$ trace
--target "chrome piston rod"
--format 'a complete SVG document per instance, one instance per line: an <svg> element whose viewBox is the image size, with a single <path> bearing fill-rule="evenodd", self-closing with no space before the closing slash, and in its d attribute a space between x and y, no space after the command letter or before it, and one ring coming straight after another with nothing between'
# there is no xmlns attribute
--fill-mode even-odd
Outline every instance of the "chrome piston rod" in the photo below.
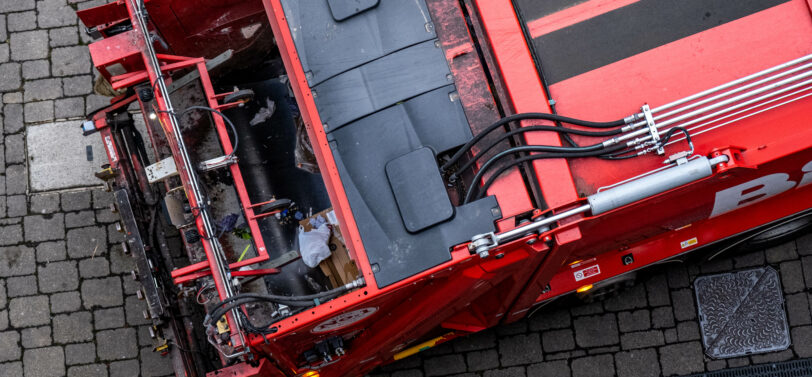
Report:
<svg viewBox="0 0 812 377"><path fill-rule="evenodd" d="M607 190L598 192L587 197L588 203L572 209L499 234L492 233L480 234L473 237L469 246L469 250L483 258L488 256L490 250L504 243L517 240L530 234L534 234L558 221L583 213L590 212L594 216L622 207L708 177L713 174L713 167L728 160L727 156L723 155L712 159L702 156L671 167L613 187Z"/></svg>

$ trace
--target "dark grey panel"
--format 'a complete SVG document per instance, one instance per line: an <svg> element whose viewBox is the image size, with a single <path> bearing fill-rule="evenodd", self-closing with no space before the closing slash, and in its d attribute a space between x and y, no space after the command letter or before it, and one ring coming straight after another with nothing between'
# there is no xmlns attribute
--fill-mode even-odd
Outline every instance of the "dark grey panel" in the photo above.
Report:
<svg viewBox="0 0 812 377"><path fill-rule="evenodd" d="M409 232L401 218L397 203L386 174L386 163L423 147L438 151L456 147L470 139L470 130L459 103L451 100L449 93L454 91L454 87L449 85L364 117L330 133L331 147L369 260L377 269L375 274L379 287L383 287L450 260L449 248L470 239L473 235L494 230L493 222L498 216L496 200L491 197L457 208L451 219L415 233ZM432 159L417 159L411 169L423 171L421 175L439 174L436 162Z"/></svg>
<svg viewBox="0 0 812 377"><path fill-rule="evenodd" d="M353 16L343 21L336 21L326 0L282 0L284 11L304 69L308 76L309 84L313 86L333 76L411 45L435 38L434 29L424 1L380 0L378 6Z"/></svg>
<svg viewBox="0 0 812 377"><path fill-rule="evenodd" d="M451 218L454 213L454 209L447 194L443 180L438 169L429 169L423 167L430 167L436 164L435 157L430 148L421 148L389 161L386 165L386 174L406 229L410 232L415 233Z"/></svg>
<svg viewBox="0 0 812 377"><path fill-rule="evenodd" d="M790 0L691 0L642 0L632 4L539 37L533 40L538 59L540 59L546 76L550 84L556 83L592 70L732 21L789 1ZM521 10L526 11L524 5Z"/></svg>
<svg viewBox="0 0 812 377"><path fill-rule="evenodd" d="M314 97L323 123L328 132L336 129L349 122L418 95L449 84L450 72L442 50L432 40L412 46L334 77L318 85L313 88Z"/></svg>
<svg viewBox="0 0 812 377"><path fill-rule="evenodd" d="M379 0L327 0L334 19L337 21L342 21L372 8L379 4Z"/></svg>

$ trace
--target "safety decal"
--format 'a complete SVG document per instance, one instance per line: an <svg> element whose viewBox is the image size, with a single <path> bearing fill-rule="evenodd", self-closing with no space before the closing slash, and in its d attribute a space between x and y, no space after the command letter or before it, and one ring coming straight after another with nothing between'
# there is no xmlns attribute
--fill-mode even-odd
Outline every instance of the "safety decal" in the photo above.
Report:
<svg viewBox="0 0 812 377"><path fill-rule="evenodd" d="M574 277L576 281L580 281L593 276L599 275L601 271L600 270L599 265L594 265L574 272Z"/></svg>

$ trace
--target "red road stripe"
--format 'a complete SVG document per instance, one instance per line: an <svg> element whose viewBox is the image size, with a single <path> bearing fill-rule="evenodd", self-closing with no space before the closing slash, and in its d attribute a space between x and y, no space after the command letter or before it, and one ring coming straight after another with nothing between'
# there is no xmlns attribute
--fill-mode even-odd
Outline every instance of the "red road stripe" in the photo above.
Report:
<svg viewBox="0 0 812 377"><path fill-rule="evenodd" d="M535 38L572 25L576 24L617 9L641 1L639 0L591 0L541 18L528 22L528 27L531 38Z"/></svg>

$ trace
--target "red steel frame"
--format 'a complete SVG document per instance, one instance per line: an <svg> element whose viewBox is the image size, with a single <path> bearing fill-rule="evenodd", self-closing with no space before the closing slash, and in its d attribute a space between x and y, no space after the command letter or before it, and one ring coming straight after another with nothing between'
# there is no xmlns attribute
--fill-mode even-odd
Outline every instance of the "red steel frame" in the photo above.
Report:
<svg viewBox="0 0 812 377"><path fill-rule="evenodd" d="M636 222L647 209L668 205L668 200L693 200L708 213L714 192L777 171L790 174L792 181L801 182L801 170L812 158L812 129L804 127L812 102L808 99L756 120L789 124L794 137L776 140L767 151L748 151L743 159L740 151L715 139L716 153L728 154L730 162L711 177L596 217L583 216L561 221L555 229L539 236L528 236L490 251L501 258L480 259L461 244L452 251L452 260L382 289L377 288L356 224L279 0L263 0L272 28L330 196L350 251L368 286L276 323L279 332L264 337L250 336L249 344L261 363L256 369L243 363L211 375L242 376L291 376L317 367L322 376L361 375L410 346L437 335L443 341L523 317L535 305L567 293L658 262L812 208L812 185L801 185L788 192L719 217L694 219L685 226L586 258L576 268L600 267L601 274L576 282L567 263L587 252L592 233L606 219ZM504 85L515 112L550 111L517 18L509 0L474 0L476 15L486 31L487 43L498 65L491 70ZM551 213L559 213L581 204L569 164L561 159L533 163L537 175L546 177L540 184ZM515 173L501 179L488 193L496 195L506 218L498 223L501 232L516 226L512 216L531 210L526 191L515 195ZM300 354L328 336L344 336L351 340L347 354L326 365L301 366ZM118 62L129 66L138 50L110 53L109 46L121 46L124 39L117 36L91 45L94 62L101 67ZM217 109L219 96L214 95L203 60L160 55L167 63L161 70L188 68L199 69L209 104ZM364 308L374 308L373 314L323 335L313 328L340 315ZM146 73L135 73L113 78L115 88L158 77L147 69ZM172 274L176 278L194 279L205 274L206 261ZM557 136L544 133L527 134L527 143L561 145ZM215 116L215 124L226 154L231 149L224 123ZM250 202L243 199L243 208L249 221L254 218ZM458 4L447 8L464 23ZM621 256L632 254L635 262L624 266ZM231 166L236 182L241 182L238 168ZM680 242L694 238L698 241L684 248ZM455 53L444 46L452 66ZM237 184L241 200L245 195L244 186ZM108 150L112 162L116 152ZM537 237L541 242L527 242Z"/></svg>

